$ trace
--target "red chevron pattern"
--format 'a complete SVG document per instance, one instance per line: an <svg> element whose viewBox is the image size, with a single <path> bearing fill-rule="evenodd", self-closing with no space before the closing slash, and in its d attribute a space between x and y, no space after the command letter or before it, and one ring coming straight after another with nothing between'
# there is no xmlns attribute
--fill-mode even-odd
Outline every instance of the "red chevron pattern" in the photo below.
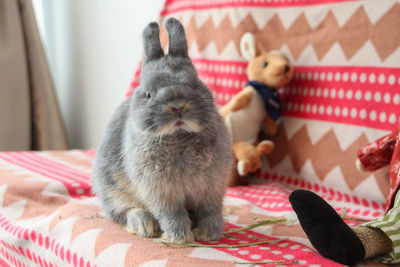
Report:
<svg viewBox="0 0 400 267"><path fill-rule="evenodd" d="M395 2L391 9L386 12L376 23L372 24L363 6L357 9L344 25L339 25L335 16L332 12L328 12L325 16L324 20L315 28L311 27L304 13L300 14L288 29L285 28L280 17L276 14L268 21L264 27L259 28L250 12L238 25L234 26L229 15L225 15L220 24L216 26L211 16L198 28L194 16L190 19L186 27L189 46L196 42L199 51L203 51L211 42L215 43L218 53L222 52L229 42L233 41L238 53L240 54L239 44L241 36L246 32L251 32L255 34L256 38L264 51L279 49L286 43L294 59L297 60L308 44L312 45L319 59L322 59L335 43L339 44L345 56L349 61L361 48L367 41L371 42L382 62L400 47L399 29L400 23L400 4ZM166 33L162 30L162 39L166 40Z"/></svg>
<svg viewBox="0 0 400 267"><path fill-rule="evenodd" d="M326 132L316 143L312 143L307 129L304 125L290 138L287 137L285 127L281 126L277 135L273 140L279 149L275 150L266 157L268 162L272 169L282 162L286 156L289 156L294 169L298 174L307 161L311 161L312 165L315 166L315 171L319 181L323 181L326 177L334 168L339 167L350 190L353 190L371 175L368 173L363 173L357 170L355 164L357 150L369 142L365 135L361 135L347 148L344 151L340 146L338 138L332 129ZM381 186L382 193L387 194L389 190L387 180L386 173L382 172L377 172L377 184Z"/></svg>
<svg viewBox="0 0 400 267"><path fill-rule="evenodd" d="M353 1L358 1L356 0L292 0L282 0L278 1L258 0L260 1L254 0L249 1L237 0L212 0L214 1L206 0L187 1L181 0L167 0L165 4L164 8L160 13L161 16L171 14L178 12L190 10L194 10L211 9L220 8L243 7L284 7L304 6L315 5L319 5L335 3L339 3Z"/></svg>

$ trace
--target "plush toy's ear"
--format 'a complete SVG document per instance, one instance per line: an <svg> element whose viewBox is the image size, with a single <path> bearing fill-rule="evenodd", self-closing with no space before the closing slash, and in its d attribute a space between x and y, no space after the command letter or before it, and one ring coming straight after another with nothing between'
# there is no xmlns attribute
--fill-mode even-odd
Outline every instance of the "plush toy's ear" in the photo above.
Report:
<svg viewBox="0 0 400 267"><path fill-rule="evenodd" d="M313 192L304 190L295 190L290 194L289 199L294 211L297 215L301 226L311 242L318 252L325 257L340 263L351 266L359 262L364 258L366 252L362 242L354 231L349 227L332 207L323 199ZM372 236L368 236L371 243L375 242Z"/></svg>
<svg viewBox="0 0 400 267"><path fill-rule="evenodd" d="M261 51L258 47L256 43L256 41L254 35L248 32L242 36L240 43L240 49L242 56L248 60L249 61L257 56L261 53Z"/></svg>

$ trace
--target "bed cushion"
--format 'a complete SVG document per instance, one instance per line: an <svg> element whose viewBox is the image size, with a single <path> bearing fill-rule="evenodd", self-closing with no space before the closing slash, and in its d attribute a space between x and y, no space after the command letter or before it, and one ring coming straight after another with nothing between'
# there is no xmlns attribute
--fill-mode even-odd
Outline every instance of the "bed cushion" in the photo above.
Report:
<svg viewBox="0 0 400 267"><path fill-rule="evenodd" d="M276 261L276 265L282 264L290 266L300 264L306 266L341 266L318 255L312 248L308 240L298 224L278 223L230 234L212 245L240 245L244 247L198 247L166 246L154 239L144 239L128 233L119 225L106 218L99 204L99 199L90 193L90 173L94 151L71 151L37 152L0 152L0 266L153 266L234 266L236 262L255 262ZM292 210L287 199L292 186L276 181L267 184L228 188L224 202L225 232L272 218L287 218L289 222L294 222ZM245 244L269 241L274 243L262 243L251 247ZM358 209L362 206L351 204L351 208ZM347 221L351 224L358 224L358 221Z"/></svg>
<svg viewBox="0 0 400 267"><path fill-rule="evenodd" d="M396 128L400 121L400 3L396 0L379 1L369 0L334 0L270 1L266 0L226 1L183 1L171 0L166 2L160 14L161 25L170 15L179 18L186 28L190 54L201 78L212 90L217 104L222 105L241 89L247 81L246 72L247 61L240 55L239 46L241 36L246 32L252 32L265 52L276 48L287 55L296 68L293 81L280 91L284 103L283 114L277 136L272 138L276 145L275 152L264 158L262 170L255 179L248 179L252 183L263 183L275 181L311 190L326 196L334 206L344 206L351 203L363 205L361 210L349 210L350 214L357 215L363 213L371 218L381 214L390 187L387 168L371 173L362 173L357 170L355 164L358 149ZM139 82L140 67L138 68L127 95L130 95ZM161 41L167 43L167 31L161 30ZM372 207L373 213L367 210Z"/></svg>

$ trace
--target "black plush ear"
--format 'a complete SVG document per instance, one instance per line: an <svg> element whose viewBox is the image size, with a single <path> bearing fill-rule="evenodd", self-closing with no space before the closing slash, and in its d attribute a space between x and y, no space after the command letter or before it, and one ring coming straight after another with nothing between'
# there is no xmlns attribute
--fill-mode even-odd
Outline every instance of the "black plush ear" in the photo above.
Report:
<svg viewBox="0 0 400 267"><path fill-rule="evenodd" d="M143 36L144 54L143 63L146 63L152 60L154 60L163 57L164 55L163 49L162 49L159 37L159 27L158 23L154 22L150 22L145 28L143 32Z"/></svg>
<svg viewBox="0 0 400 267"><path fill-rule="evenodd" d="M184 28L180 22L176 19L172 17L166 21L166 28L168 33L169 39L169 49L168 54L172 56L179 57L188 57L188 49L186 37Z"/></svg>
<svg viewBox="0 0 400 267"><path fill-rule="evenodd" d="M363 259L365 255L364 246L353 230L348 226L331 206L324 200L316 194L310 191L302 190L295 190L289 195L289 200L300 222L301 226L311 242L318 252L325 257L334 261L347 265L354 265Z"/></svg>

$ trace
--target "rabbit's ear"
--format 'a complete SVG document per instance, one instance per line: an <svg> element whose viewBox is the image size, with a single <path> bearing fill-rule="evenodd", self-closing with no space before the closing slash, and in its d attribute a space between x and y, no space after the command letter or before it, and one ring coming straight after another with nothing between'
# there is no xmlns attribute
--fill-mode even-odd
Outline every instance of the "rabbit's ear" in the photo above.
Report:
<svg viewBox="0 0 400 267"><path fill-rule="evenodd" d="M166 28L168 33L169 41L169 47L168 54L172 56L179 57L188 57L188 49L186 37L184 28L180 22L176 19L172 17L166 21Z"/></svg>
<svg viewBox="0 0 400 267"><path fill-rule="evenodd" d="M261 52L259 48L258 48L253 34L246 32L242 37L240 41L240 50L243 57L245 58L249 61L257 56Z"/></svg>
<svg viewBox="0 0 400 267"><path fill-rule="evenodd" d="M143 32L144 55L143 62L145 63L152 60L160 58L164 56L164 53L160 43L159 34L159 27L157 23L155 22L150 22L145 28Z"/></svg>

